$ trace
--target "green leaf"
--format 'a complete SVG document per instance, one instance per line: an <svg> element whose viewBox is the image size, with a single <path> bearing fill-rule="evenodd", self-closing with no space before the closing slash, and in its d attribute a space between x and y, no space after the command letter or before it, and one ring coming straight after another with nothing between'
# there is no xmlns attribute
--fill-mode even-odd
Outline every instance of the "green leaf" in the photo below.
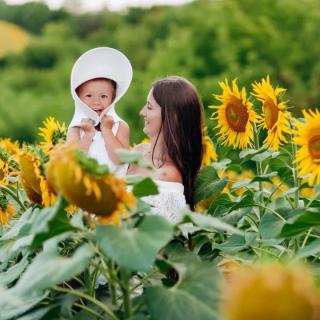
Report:
<svg viewBox="0 0 320 320"><path fill-rule="evenodd" d="M34 209L30 208L25 211L9 230L1 237L0 242L0 261L4 262L9 260L13 257L17 255L20 251L31 243L33 236L30 236L30 232L35 219L40 211L38 208Z"/></svg>
<svg viewBox="0 0 320 320"><path fill-rule="evenodd" d="M3 241L11 239L15 239L22 236L29 234L29 230L31 229L33 222L34 219L39 212L41 210L37 208L30 208L25 211L7 232L1 237L0 242L0 246Z"/></svg>
<svg viewBox="0 0 320 320"><path fill-rule="evenodd" d="M52 310L50 309L57 307L51 304L49 307L47 307L35 310L35 311L28 312L26 315L19 317L19 320L37 320L46 319L50 319L47 314ZM46 316L45 318L43 317Z"/></svg>
<svg viewBox="0 0 320 320"><path fill-rule="evenodd" d="M236 234L231 235L225 242L216 246L216 248L222 251L230 254L235 253L247 248L251 245L253 244L257 237L257 234L252 232L246 232L243 237Z"/></svg>
<svg viewBox="0 0 320 320"><path fill-rule="evenodd" d="M139 166L151 169L153 169L153 167L150 163L145 160L143 153L136 151L134 151L130 150L130 151L122 149L120 149L116 151L116 153L119 158L121 162L121 163L136 164Z"/></svg>
<svg viewBox="0 0 320 320"><path fill-rule="evenodd" d="M224 193L220 195L214 200L213 200L208 209L208 214L215 216L219 216L226 212L228 212L230 208L233 204L233 202L230 198L228 194Z"/></svg>
<svg viewBox="0 0 320 320"><path fill-rule="evenodd" d="M42 209L37 216L33 224L31 231L32 234L34 234L32 245L34 247L41 245L44 241L52 237L65 232L66 231L76 230L76 228L71 225L66 213L64 210L68 203L60 196L55 206L53 207Z"/></svg>
<svg viewBox="0 0 320 320"><path fill-rule="evenodd" d="M158 194L159 193L158 188L158 187L154 181L151 178L147 177L142 180L135 184L134 184L132 192L136 197L140 197Z"/></svg>
<svg viewBox="0 0 320 320"><path fill-rule="evenodd" d="M261 153L255 155L250 159L253 161L258 162L262 162L262 161L267 159L271 157L273 158L279 155L279 152L271 152L268 150L266 151L265 151Z"/></svg>
<svg viewBox="0 0 320 320"><path fill-rule="evenodd" d="M31 292L35 295L40 295L44 290L68 280L84 271L88 266L94 254L94 250L88 244L84 244L75 251L72 257L62 257L57 251L56 246L45 246L48 249L38 255L29 266L16 285L12 289L12 291L17 293L21 296L28 296ZM54 242L54 238L49 240Z"/></svg>
<svg viewBox="0 0 320 320"><path fill-rule="evenodd" d="M133 271L140 271L145 272L150 270L159 251L171 238L173 234L173 226L163 218L160 216L152 215L154 216L146 216L142 218L142 222L136 227L131 228L117 227L109 225L97 227L97 239L100 247L104 254L112 259L121 267Z"/></svg>
<svg viewBox="0 0 320 320"><path fill-rule="evenodd" d="M278 158L272 158L271 160L270 158L269 165L271 170L274 171L278 172L279 170L283 168L287 168L291 169L289 165L284 161Z"/></svg>
<svg viewBox="0 0 320 320"><path fill-rule="evenodd" d="M318 254L320 251L320 239L316 239L304 247L299 249L294 257L295 260L301 259Z"/></svg>
<svg viewBox="0 0 320 320"><path fill-rule="evenodd" d="M251 181L252 183L257 181L260 182L258 181L263 181L272 183L271 179L269 178L272 178L278 175L278 173L276 172L273 172L263 175L258 176L258 175L254 177Z"/></svg>
<svg viewBox="0 0 320 320"><path fill-rule="evenodd" d="M5 272L0 273L0 286L6 286L8 285L19 277L29 264L27 255L25 256L24 256L22 260L15 264L9 269Z"/></svg>
<svg viewBox="0 0 320 320"><path fill-rule="evenodd" d="M1 298L0 300L1 320L10 320L22 314L33 307L46 297L48 293L43 294L39 296L34 293L26 295L21 295L17 292L12 289L6 289L0 287L0 294Z"/></svg>
<svg viewBox="0 0 320 320"><path fill-rule="evenodd" d="M300 188L296 187L291 187L293 188L290 188L286 191L281 194L281 197L285 197L289 195L293 194Z"/></svg>
<svg viewBox="0 0 320 320"><path fill-rule="evenodd" d="M110 172L109 168L106 164L102 165L98 163L97 159L92 158L86 153L82 150L78 149L74 151L74 155L75 159L81 166L85 171L95 176L102 176L106 175Z"/></svg>
<svg viewBox="0 0 320 320"><path fill-rule="evenodd" d="M197 177L195 181L195 192L194 196L195 200L196 203L200 201L217 195L222 192L222 191L227 184L228 180L227 176L224 179L220 180L217 175L216 170L211 166L207 166L202 169Z"/></svg>
<svg viewBox="0 0 320 320"><path fill-rule="evenodd" d="M213 163L212 166L214 168L217 170L224 170L228 168L232 161L230 160L232 159L225 158L224 159L218 162Z"/></svg>
<svg viewBox="0 0 320 320"><path fill-rule="evenodd" d="M215 265L211 262L200 261L197 257L192 254L184 254L174 261L169 261L179 273L179 280L174 286L169 288L163 287L150 287L145 289L146 303L152 319L157 320L169 319L180 320L192 320L196 319L207 320L219 319L219 298L220 300L219 283L220 277Z"/></svg>
<svg viewBox="0 0 320 320"><path fill-rule="evenodd" d="M251 207L256 205L256 203L254 200L254 193L249 190L242 194L242 196L236 201L234 201L234 204L230 207L229 212L231 212L240 208L244 208Z"/></svg>
<svg viewBox="0 0 320 320"><path fill-rule="evenodd" d="M279 236L280 237L286 237L293 236L297 235L306 231L310 228L316 226L320 226L320 213L318 212L307 212L303 214L302 214L297 217L291 218L289 222L284 225Z"/></svg>
<svg viewBox="0 0 320 320"><path fill-rule="evenodd" d="M210 231L225 231L230 233L233 234L243 235L243 232L224 222L220 219L211 216L205 215L198 213L189 212L185 212L184 215L182 222L191 222L205 230Z"/></svg>
<svg viewBox="0 0 320 320"><path fill-rule="evenodd" d="M262 239L274 239L278 236L281 231L282 227L284 226L285 222L275 215L271 213L265 213L261 219L260 225L259 227L259 231Z"/></svg>

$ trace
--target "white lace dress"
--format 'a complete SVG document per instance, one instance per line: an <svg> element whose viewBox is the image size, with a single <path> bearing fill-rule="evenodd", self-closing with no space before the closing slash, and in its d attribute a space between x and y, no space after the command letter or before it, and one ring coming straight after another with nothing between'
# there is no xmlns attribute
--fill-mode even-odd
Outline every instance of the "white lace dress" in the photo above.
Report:
<svg viewBox="0 0 320 320"><path fill-rule="evenodd" d="M175 182L171 182L159 180L154 180L158 187L159 194L144 197L140 198L147 203L152 206L152 212L159 215L164 217L172 223L177 223L180 219L180 211L187 207L186 200L184 194L184 187L182 183Z"/></svg>

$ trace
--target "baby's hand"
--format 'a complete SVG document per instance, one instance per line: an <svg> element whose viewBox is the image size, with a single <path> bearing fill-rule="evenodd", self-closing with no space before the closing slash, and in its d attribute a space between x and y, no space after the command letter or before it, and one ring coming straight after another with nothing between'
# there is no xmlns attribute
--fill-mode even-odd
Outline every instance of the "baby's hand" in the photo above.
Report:
<svg viewBox="0 0 320 320"><path fill-rule="evenodd" d="M86 134L93 134L94 136L95 132L94 124L93 120L86 118L85 118L81 120L80 127L84 132Z"/></svg>
<svg viewBox="0 0 320 320"><path fill-rule="evenodd" d="M114 121L113 117L104 115L101 120L101 123L102 129L110 129L110 130L112 129L115 122Z"/></svg>

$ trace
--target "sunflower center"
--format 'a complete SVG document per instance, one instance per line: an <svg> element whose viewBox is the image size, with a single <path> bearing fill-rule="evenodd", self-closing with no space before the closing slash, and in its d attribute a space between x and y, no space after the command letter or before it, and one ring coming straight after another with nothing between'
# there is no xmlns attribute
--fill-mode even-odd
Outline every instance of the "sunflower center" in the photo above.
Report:
<svg viewBox="0 0 320 320"><path fill-rule="evenodd" d="M66 136L65 132L64 132L60 130L55 130L52 135L52 144L55 145L61 140L65 140Z"/></svg>
<svg viewBox="0 0 320 320"><path fill-rule="evenodd" d="M270 130L273 128L276 123L278 119L278 115L279 111L277 107L272 101L268 99L264 104L264 111L265 121L266 127Z"/></svg>
<svg viewBox="0 0 320 320"><path fill-rule="evenodd" d="M228 104L226 108L226 115L227 121L229 125L234 131L239 132L245 132L246 127L249 117L248 111L247 111L246 107L242 104L240 100L236 99L235 99Z"/></svg>
<svg viewBox="0 0 320 320"><path fill-rule="evenodd" d="M309 140L309 144L308 145L309 151L313 159L320 159L320 135L316 135Z"/></svg>

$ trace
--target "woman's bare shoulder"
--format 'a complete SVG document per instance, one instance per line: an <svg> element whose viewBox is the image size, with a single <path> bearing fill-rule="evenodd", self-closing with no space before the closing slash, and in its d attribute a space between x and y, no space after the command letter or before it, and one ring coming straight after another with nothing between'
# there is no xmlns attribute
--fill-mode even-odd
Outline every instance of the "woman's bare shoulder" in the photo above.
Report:
<svg viewBox="0 0 320 320"><path fill-rule="evenodd" d="M144 152L145 151L149 148L149 143L143 143L139 144L134 147L134 151Z"/></svg>
<svg viewBox="0 0 320 320"><path fill-rule="evenodd" d="M183 181L181 173L179 171L175 165L171 164L167 164L157 170L156 179L158 179L164 181L173 182L177 182L182 183Z"/></svg>

